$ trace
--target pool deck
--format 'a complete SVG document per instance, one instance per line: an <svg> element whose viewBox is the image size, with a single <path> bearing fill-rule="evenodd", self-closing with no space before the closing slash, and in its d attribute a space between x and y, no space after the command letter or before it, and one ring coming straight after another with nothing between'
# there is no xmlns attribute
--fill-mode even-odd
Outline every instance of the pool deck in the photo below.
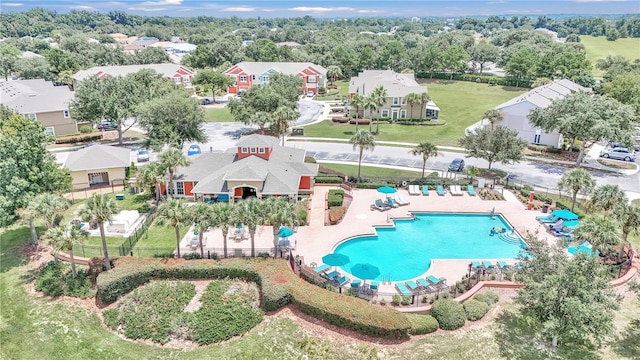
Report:
<svg viewBox="0 0 640 360"><path fill-rule="evenodd" d="M352 193L353 200L340 225L324 226L324 199L328 190L338 188L334 186L315 186L311 208L311 221L309 226L298 227L295 234L290 237L291 245L295 245L294 254L303 257L305 264L322 264L321 258L325 255L331 253L340 242L350 237L375 234L374 226L391 226L393 222L392 218L405 218L410 216L410 211L439 212L490 213L494 208L496 213L500 213L521 235L538 232L539 238L546 238L551 244L557 239L547 232L544 226L537 221L535 216L543 214L539 211L528 211L510 191L504 190L505 201L493 201L483 200L478 196L471 196L465 192L460 196L454 196L447 192L445 196L439 196L435 191L431 191L429 196L417 195L410 196L404 188L397 190L404 199L410 201L409 205L402 206L385 211L370 210L374 200L383 198L376 190L362 189L354 189ZM447 284L453 284L468 272L468 265L471 260L495 262L503 260L510 264L514 263L515 259L499 259L473 258L475 259L453 260L435 259L427 272L420 277L431 275L447 278ZM255 238L256 248L273 248L272 227L259 226ZM205 233L206 249L222 248L222 234L219 228ZM243 249L246 253L250 246L250 240L236 241L229 240L228 245L229 252L233 253L234 249ZM396 291L393 284L381 284L380 291L391 293ZM190 232L181 243L181 251L186 252L194 251L187 246Z"/></svg>

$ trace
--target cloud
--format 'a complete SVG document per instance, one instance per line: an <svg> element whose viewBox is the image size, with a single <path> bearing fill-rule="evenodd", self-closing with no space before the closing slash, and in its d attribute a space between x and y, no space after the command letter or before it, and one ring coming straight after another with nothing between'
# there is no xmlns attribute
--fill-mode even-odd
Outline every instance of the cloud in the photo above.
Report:
<svg viewBox="0 0 640 360"><path fill-rule="evenodd" d="M372 10L360 9L362 10L358 10L355 12L362 14L377 14L382 13L382 11L376 10Z"/></svg>
<svg viewBox="0 0 640 360"><path fill-rule="evenodd" d="M138 4L141 6L156 6L175 5L181 5L183 1L184 0L162 0L160 1L149 1Z"/></svg>
<svg viewBox="0 0 640 360"><path fill-rule="evenodd" d="M583 3L592 3L617 2L626 2L629 0L574 0L574 2Z"/></svg>
<svg viewBox="0 0 640 360"><path fill-rule="evenodd" d="M95 3L95 5L104 6L123 6L127 5L126 3L122 2L114 1L109 2Z"/></svg>
<svg viewBox="0 0 640 360"><path fill-rule="evenodd" d="M509 2L505 0L497 0L495 1L490 1L485 3L489 5L503 4L507 4Z"/></svg>
<svg viewBox="0 0 640 360"><path fill-rule="evenodd" d="M24 6L24 4L22 3L3 3L3 6L10 7L17 7Z"/></svg>
<svg viewBox="0 0 640 360"><path fill-rule="evenodd" d="M164 11L168 9L166 8L155 8L137 7L129 7L128 10L137 11L153 12Z"/></svg>
<svg viewBox="0 0 640 360"><path fill-rule="evenodd" d="M95 7L82 5L77 5L75 6L70 6L69 8L71 9L85 11L95 11L96 9Z"/></svg>
<svg viewBox="0 0 640 360"><path fill-rule="evenodd" d="M346 7L296 7L287 9L291 11L308 12L321 13L325 12L344 11L352 11L356 10L354 8Z"/></svg>
<svg viewBox="0 0 640 360"><path fill-rule="evenodd" d="M236 7L232 7L224 8L219 11L223 12L252 12L256 11L256 9L252 7L244 6L240 6Z"/></svg>

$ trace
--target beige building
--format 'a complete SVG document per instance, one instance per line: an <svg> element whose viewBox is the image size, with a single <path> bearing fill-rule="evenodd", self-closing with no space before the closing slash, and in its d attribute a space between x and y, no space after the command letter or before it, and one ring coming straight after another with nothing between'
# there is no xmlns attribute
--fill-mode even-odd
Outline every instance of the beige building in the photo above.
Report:
<svg viewBox="0 0 640 360"><path fill-rule="evenodd" d="M48 82L42 79L32 79L30 80L13 80L0 82L0 103L13 111L22 115L34 121L38 121L45 129L45 133L52 135L58 135L73 134L79 132L79 124L70 116L69 107L70 102L74 99L74 93L66 86L54 86L52 82Z"/></svg>
<svg viewBox="0 0 640 360"><path fill-rule="evenodd" d="M127 169L131 163L131 150L107 145L93 145L77 151L70 153L63 166L65 168L69 169L72 177L72 184L74 189L82 189L89 188L93 186L114 185L123 185Z"/></svg>

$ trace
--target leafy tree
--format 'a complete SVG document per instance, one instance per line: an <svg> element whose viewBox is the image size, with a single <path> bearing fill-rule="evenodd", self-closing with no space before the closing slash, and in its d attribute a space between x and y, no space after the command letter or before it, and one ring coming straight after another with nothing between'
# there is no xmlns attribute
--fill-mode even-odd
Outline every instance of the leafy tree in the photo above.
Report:
<svg viewBox="0 0 640 360"><path fill-rule="evenodd" d="M570 194L572 201L571 211L573 211L575 206L576 198L579 193L590 194L593 190L595 186L595 181L589 172L581 168L577 168L565 172L559 181L558 186L561 190L566 191Z"/></svg>
<svg viewBox="0 0 640 360"><path fill-rule="evenodd" d="M523 268L517 272L519 281L527 285L519 290L515 300L521 307L523 314L537 325L533 327L543 336L551 339L551 345L555 348L560 343L573 343L591 347L602 344L614 331L614 312L618 307L615 292L609 283L608 269L594 257L589 257L580 252L572 257L566 256L563 249L549 246L546 242L535 238L529 238L527 241L528 247L526 256L522 258Z"/></svg>
<svg viewBox="0 0 640 360"><path fill-rule="evenodd" d="M380 110L385 103L388 96L387 92L384 86L380 85L374 89L374 91L370 94L370 98L372 102L376 105L376 110L378 114L376 121L376 134L379 134L379 130Z"/></svg>
<svg viewBox="0 0 640 360"><path fill-rule="evenodd" d="M370 119L369 124L369 133L373 133L372 129L373 117L373 112L375 111L381 106L372 95L371 93L369 96L363 98L363 116L365 110L369 110L369 115Z"/></svg>
<svg viewBox="0 0 640 360"><path fill-rule="evenodd" d="M610 185L608 184L597 187L592 193L591 196L591 202L596 209L600 209L605 211L610 212L619 205L628 201L626 196L624 192L616 185Z"/></svg>
<svg viewBox="0 0 640 360"><path fill-rule="evenodd" d="M303 79L294 75L288 75L277 73L270 77L268 87L274 94L278 94L285 99L288 103L281 104L278 106L286 105L292 108L296 107L299 96L303 94Z"/></svg>
<svg viewBox="0 0 640 360"><path fill-rule="evenodd" d="M425 169L427 160L432 156L436 157L439 156L437 146L431 143L427 142L422 142L412 149L410 153L415 156L421 155L423 160L422 173L423 180L425 176Z"/></svg>
<svg viewBox="0 0 640 360"><path fill-rule="evenodd" d="M176 241L176 249L177 257L181 258L180 247L180 227L191 225L191 218L186 201L182 199L170 198L159 205L156 220L160 225L165 225L173 227L175 231Z"/></svg>
<svg viewBox="0 0 640 360"><path fill-rule="evenodd" d="M247 227L251 241L251 256L255 258L255 234L258 226L264 223L266 214L260 201L254 198L248 198L234 205L234 219L239 223Z"/></svg>
<svg viewBox="0 0 640 360"><path fill-rule="evenodd" d="M280 227L288 225L289 226L293 226L297 225L298 218L296 213L295 204L289 202L283 197L270 197L263 201L264 210L266 215L266 221L272 228L274 239L274 248L278 248L278 235Z"/></svg>
<svg viewBox="0 0 640 360"><path fill-rule="evenodd" d="M194 99L190 97L186 91L178 90L158 98L146 102L139 106L136 112L140 124L147 132L147 137L145 141L145 146L157 149L167 145L182 148L185 141L193 141L201 143L207 141L207 136L202 127L205 122L205 118L204 111Z"/></svg>
<svg viewBox="0 0 640 360"><path fill-rule="evenodd" d="M172 197L174 196L173 183L173 178L176 171L179 166L186 166L190 164L189 160L187 158L181 150L176 148L172 147L159 154L159 161L163 170L168 172L168 182L167 193Z"/></svg>
<svg viewBox="0 0 640 360"><path fill-rule="evenodd" d="M611 81L608 81L603 84L603 89L604 94L608 95L617 100L621 103L632 106L634 108L636 115L640 114L640 71L619 75L615 76Z"/></svg>
<svg viewBox="0 0 640 360"><path fill-rule="evenodd" d="M35 217L43 220L47 228L52 230L61 216L69 207L69 202L59 195L50 193L37 194L33 199L32 198L27 206L28 212L35 215Z"/></svg>
<svg viewBox="0 0 640 360"><path fill-rule="evenodd" d="M609 55L604 59L599 59L596 64L596 68L600 70L605 72L603 79L607 82L612 80L619 75L627 75L631 73L637 73L638 70L640 70L640 62L632 62L628 59L623 56L619 55Z"/></svg>
<svg viewBox="0 0 640 360"><path fill-rule="evenodd" d="M162 195L160 188L160 185L164 182L165 176L165 170L160 162L153 162L144 166L136 167L136 180L140 187L150 189L148 188L153 187L155 194L155 199L156 205L158 204Z"/></svg>
<svg viewBox="0 0 640 360"><path fill-rule="evenodd" d="M51 68L48 62L43 58L20 58L16 63L16 69L19 73L21 79L43 79L47 81L55 81L57 77L53 73Z"/></svg>
<svg viewBox="0 0 640 360"><path fill-rule="evenodd" d="M492 164L497 161L503 164L507 164L520 161L523 156L523 151L527 144L526 140L519 139L517 130L512 130L502 126L498 126L493 129L480 128L458 140L461 145L467 150L469 156L483 159L489 162L488 168L491 169Z"/></svg>
<svg viewBox="0 0 640 360"><path fill-rule="evenodd" d="M467 70L467 63L469 59L469 56L463 47L459 45L452 45L446 49L442 55L442 66L450 72L450 79L454 79L453 78L454 73L461 73Z"/></svg>
<svg viewBox="0 0 640 360"><path fill-rule="evenodd" d="M340 67L335 65L334 65L327 67L327 75L331 81L331 84L335 84L337 78L344 76Z"/></svg>
<svg viewBox="0 0 640 360"><path fill-rule="evenodd" d="M272 115L266 112L262 111L260 111L253 113L249 118L249 123L257 125L259 128L259 132L264 135L264 129L266 124L273 122L273 120Z"/></svg>
<svg viewBox="0 0 640 360"><path fill-rule="evenodd" d="M483 71L484 64L488 62L494 62L498 61L500 49L496 46L490 43L485 41L481 41L470 49L470 60L475 62L480 65L480 75Z"/></svg>
<svg viewBox="0 0 640 360"><path fill-rule="evenodd" d="M443 55L441 50L436 46L431 45L424 50L419 62L419 67L421 70L429 73L429 77L432 78L434 73L443 67L442 60L443 62Z"/></svg>
<svg viewBox="0 0 640 360"><path fill-rule="evenodd" d="M45 57L51 66L55 74L58 74L64 71L70 71L74 72L74 73L80 69L80 67L75 57L71 52L63 50L57 49L50 49L45 55Z"/></svg>
<svg viewBox="0 0 640 360"><path fill-rule="evenodd" d="M373 150L376 146L373 135L365 130L359 130L349 140L352 145L354 150L358 147L359 154L358 171L357 182L360 182L361 164L364 150Z"/></svg>
<svg viewBox="0 0 640 360"><path fill-rule="evenodd" d="M73 74L70 70L67 70L63 71L58 74L57 81L66 84L69 88L69 89L73 91L74 89L74 81Z"/></svg>
<svg viewBox="0 0 640 360"><path fill-rule="evenodd" d="M236 225L235 218L235 214L234 209L232 204L226 203L214 203L212 210L212 227L220 227L223 237L223 254L226 259L227 255L227 241L229 229L232 226Z"/></svg>
<svg viewBox="0 0 640 360"><path fill-rule="evenodd" d="M499 110L495 109L489 109L491 110L487 110L484 114L484 117L490 122L491 126L491 130L495 129L494 128L494 124L497 122L501 121L503 118L502 114Z"/></svg>
<svg viewBox="0 0 640 360"><path fill-rule="evenodd" d="M7 81L9 76L12 75L13 71L17 70L18 66L19 57L21 53L18 48L4 42L0 44L0 75L3 75L5 77L5 81Z"/></svg>
<svg viewBox="0 0 640 360"><path fill-rule="evenodd" d="M628 240L628 235L632 233L640 234L640 207L624 202L617 205L614 209L612 214L615 219L620 223L622 230L622 245L620 249L620 253L622 253L624 245Z"/></svg>
<svg viewBox="0 0 640 360"><path fill-rule="evenodd" d="M599 214L593 214L585 217L580 222L575 228L572 233L575 239L578 239L586 241L590 243L592 247L591 255L595 256L596 251L599 250L601 254L608 253L608 247L618 245L622 240L619 233L619 224L615 219L607 215Z"/></svg>
<svg viewBox="0 0 640 360"><path fill-rule="evenodd" d="M580 166L587 144L591 145L596 142L605 140L618 141L632 143L632 130L635 117L633 110L630 106L621 104L616 100L605 96L588 94L584 92L578 92L557 100L553 101L551 105L545 108L537 108L531 111L528 117L532 125L540 128L545 131L557 131L574 144L576 140L582 141L576 165Z"/></svg>
<svg viewBox="0 0 640 360"><path fill-rule="evenodd" d="M71 190L71 178L68 171L60 168L52 154L46 149L46 145L50 141L50 137L44 134L44 129L39 122L29 120L17 114L13 114L4 107L0 114L0 227L8 226L17 219L16 210L25 207L35 195L48 192L59 193Z"/></svg>
<svg viewBox="0 0 640 360"><path fill-rule="evenodd" d="M196 204L188 207L189 217L190 215L190 221L195 224L195 229L197 232L201 258L204 258L204 246L203 242L204 232L208 231L211 228L215 227L216 223L213 214L213 206L208 204L204 202L197 202Z"/></svg>
<svg viewBox="0 0 640 360"><path fill-rule="evenodd" d="M531 79L535 73L535 70L539 62L538 58L535 52L527 48L523 48L512 55L506 64L505 69L508 75L514 77L516 80L516 88L521 81L527 81Z"/></svg>
<svg viewBox="0 0 640 360"><path fill-rule="evenodd" d="M52 248L56 254L61 250L65 250L68 252L70 259L72 274L73 279L77 276L73 247L84 242L88 236L88 232L81 229L79 225L74 225L62 224L60 227L52 228L48 230L46 234L47 242Z"/></svg>
<svg viewBox="0 0 640 360"><path fill-rule="evenodd" d="M208 69L203 69L198 72L193 80L194 84L203 85L207 88L211 90L214 101L215 103L215 96L216 90L221 90L225 91L230 86L234 84L234 81L231 77L227 76L220 71L216 71Z"/></svg>
<svg viewBox="0 0 640 360"><path fill-rule="evenodd" d="M80 216L85 221L91 221L98 224L103 248L103 252L105 264L105 269L110 270L111 269L110 258L109 258L104 227L105 222L109 222L113 219L113 214L117 213L119 209L114 197L109 194L93 194L87 201L84 208L80 209Z"/></svg>
<svg viewBox="0 0 640 360"><path fill-rule="evenodd" d="M350 107L354 107L356 111L355 116L356 114L356 119L360 119L360 111L359 113L360 108L364 108L364 106L366 102L366 98L359 94L354 94L350 99ZM359 121L356 121L356 133L358 130Z"/></svg>
<svg viewBox="0 0 640 360"><path fill-rule="evenodd" d="M295 121L300 115L297 111L285 106L281 106L273 113L272 117L273 121L272 126L278 135L278 136L282 136L282 146L284 146L285 137L288 128L291 122Z"/></svg>
<svg viewBox="0 0 640 360"><path fill-rule="evenodd" d="M131 61L132 64L148 64L169 63L170 61L169 56L165 53L163 49L159 47L148 47L141 50L137 50L134 55Z"/></svg>

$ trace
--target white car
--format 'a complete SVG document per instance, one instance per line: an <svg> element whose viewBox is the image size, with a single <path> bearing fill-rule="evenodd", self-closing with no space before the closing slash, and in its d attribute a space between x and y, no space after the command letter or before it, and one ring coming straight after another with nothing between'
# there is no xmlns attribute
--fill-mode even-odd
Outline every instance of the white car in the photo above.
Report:
<svg viewBox="0 0 640 360"><path fill-rule="evenodd" d="M616 148L609 148L605 149L600 152L600 157L615 159L620 160L628 161L632 162L636 160L635 153L625 148L618 147Z"/></svg>
<svg viewBox="0 0 640 360"><path fill-rule="evenodd" d="M139 149L137 153L137 162L148 162L150 159L149 151L145 149Z"/></svg>

